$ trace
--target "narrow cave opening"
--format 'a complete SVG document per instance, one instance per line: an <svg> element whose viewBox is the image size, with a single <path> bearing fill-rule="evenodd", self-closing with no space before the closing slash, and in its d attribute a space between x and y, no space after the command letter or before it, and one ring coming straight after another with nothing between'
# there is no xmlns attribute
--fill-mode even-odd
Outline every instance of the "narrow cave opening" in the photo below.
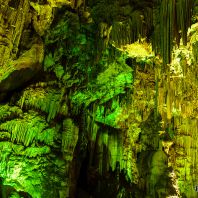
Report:
<svg viewBox="0 0 198 198"><path fill-rule="evenodd" d="M79 198L81 198L88 197L90 193L90 190L88 184L87 177L88 169L89 153L87 149L87 153L85 158L84 159L81 164L79 176L77 182L77 193L76 197Z"/></svg>

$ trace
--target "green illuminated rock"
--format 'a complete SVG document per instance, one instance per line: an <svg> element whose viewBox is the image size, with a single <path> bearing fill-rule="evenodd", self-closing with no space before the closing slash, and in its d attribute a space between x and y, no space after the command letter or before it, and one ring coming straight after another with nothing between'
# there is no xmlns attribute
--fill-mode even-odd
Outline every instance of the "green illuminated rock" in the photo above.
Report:
<svg viewBox="0 0 198 198"><path fill-rule="evenodd" d="M5 198L119 198L152 198L178 197L197 198L198 174L197 156L198 110L197 94L198 90L198 71L197 67L198 47L197 39L198 23L198 0L129 0L86 0L42 0L38 1L32 0L5 0L0 2L0 197Z"/></svg>

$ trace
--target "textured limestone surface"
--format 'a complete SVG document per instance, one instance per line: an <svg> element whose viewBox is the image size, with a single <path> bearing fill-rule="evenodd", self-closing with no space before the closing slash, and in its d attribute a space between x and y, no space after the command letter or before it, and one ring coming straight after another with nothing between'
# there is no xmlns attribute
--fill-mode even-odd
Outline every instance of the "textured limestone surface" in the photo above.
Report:
<svg viewBox="0 0 198 198"><path fill-rule="evenodd" d="M198 138L198 94L198 71L197 67L198 53L198 2L194 0L180 0L176 1L168 0L95 0L0 0L0 197L5 198L144 198L198 198L198 167L197 162Z"/></svg>

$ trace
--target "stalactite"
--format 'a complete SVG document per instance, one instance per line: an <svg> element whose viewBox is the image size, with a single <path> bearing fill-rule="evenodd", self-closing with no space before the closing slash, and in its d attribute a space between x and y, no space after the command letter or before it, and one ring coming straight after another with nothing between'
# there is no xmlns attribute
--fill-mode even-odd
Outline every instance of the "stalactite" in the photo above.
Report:
<svg viewBox="0 0 198 198"><path fill-rule="evenodd" d="M154 33L152 37L152 42L153 48L157 55L159 52L163 58L164 66L172 60L171 53L172 55L173 46L177 43L178 47L180 43L180 38L182 38L183 44L186 45L187 43L187 31L191 24L192 11L192 7L193 3L192 0L178 0L180 1L172 0L160 0L156 5L153 10L153 19Z"/></svg>
<svg viewBox="0 0 198 198"><path fill-rule="evenodd" d="M52 89L44 89L40 87L36 87L38 88L30 88L26 90L25 89L21 98L18 102L22 109L24 105L32 108L39 109L47 113L48 113L47 120L48 121L55 118L55 117L61 109L61 102L63 98L64 94L64 89L60 90Z"/></svg>
<svg viewBox="0 0 198 198"><path fill-rule="evenodd" d="M55 127L51 128L48 128L48 126L44 121L43 117L40 117L37 113L33 112L29 113L31 114L24 114L24 115L23 119L14 119L1 124L0 125L0 129L3 130L7 131L12 134L11 135L11 141L13 142L22 143L26 146L29 146L34 140L38 140L42 142L44 142L49 145L52 145L56 129ZM31 122L28 121L31 120Z"/></svg>

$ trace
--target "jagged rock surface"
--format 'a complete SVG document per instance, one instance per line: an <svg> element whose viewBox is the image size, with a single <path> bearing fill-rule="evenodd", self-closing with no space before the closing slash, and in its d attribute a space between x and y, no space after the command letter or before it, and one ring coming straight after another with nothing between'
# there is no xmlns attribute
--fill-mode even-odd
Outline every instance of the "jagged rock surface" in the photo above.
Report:
<svg viewBox="0 0 198 198"><path fill-rule="evenodd" d="M117 1L49 0L36 1L32 0L0 0L0 144L0 189L1 197L5 198L30 197L34 198L113 197L155 198L174 197L197 198L197 193L195 188L198 184L197 175L197 110L197 54L198 50L197 37L197 1L185 0L176 2L171 0L148 1L122 0ZM186 30L191 26L190 32ZM181 46L176 48L176 43Z"/></svg>

